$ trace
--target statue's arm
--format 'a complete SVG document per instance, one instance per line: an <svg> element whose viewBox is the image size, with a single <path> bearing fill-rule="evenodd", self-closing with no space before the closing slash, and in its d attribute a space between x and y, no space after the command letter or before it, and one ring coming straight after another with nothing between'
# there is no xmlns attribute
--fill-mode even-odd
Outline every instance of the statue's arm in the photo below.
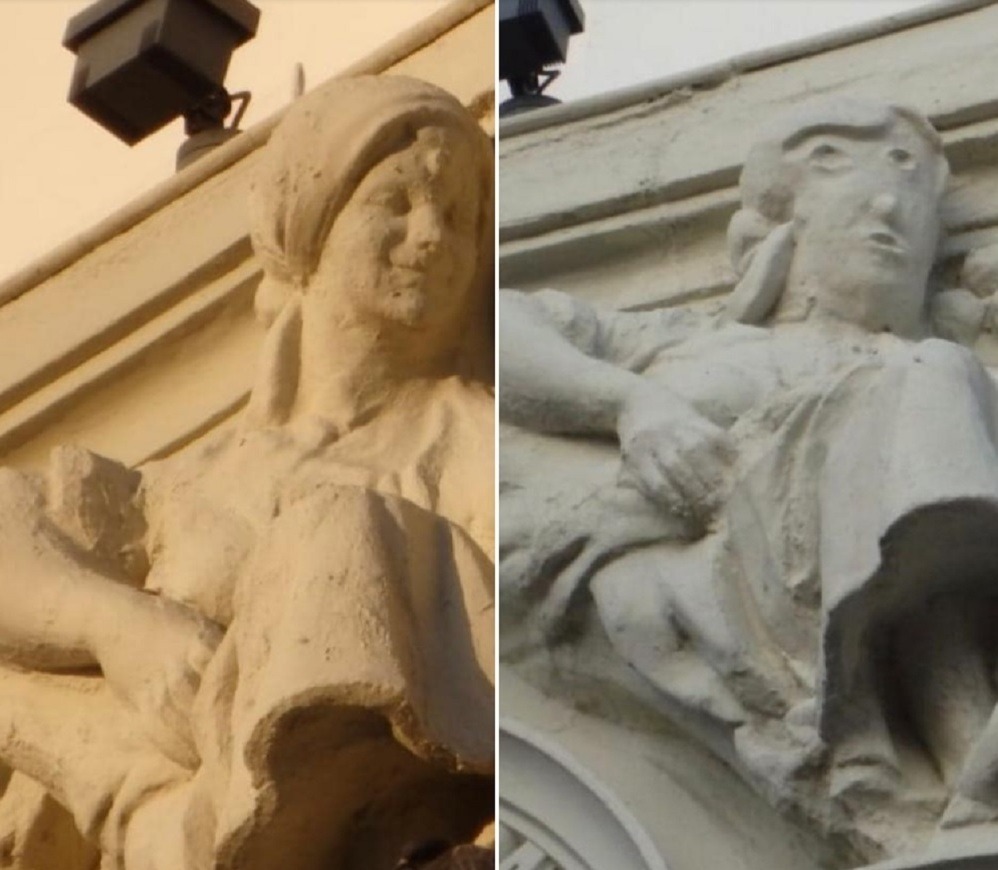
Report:
<svg viewBox="0 0 998 870"><path fill-rule="evenodd" d="M502 290L499 304L499 393L500 415L503 420L535 431L565 433L616 434L619 417L630 395L645 388L644 379L634 372L601 358L600 321L595 309L561 294L527 294L510 290Z"/></svg>
<svg viewBox="0 0 998 870"><path fill-rule="evenodd" d="M500 295L499 403L502 420L539 432L614 435L620 440L622 459L622 479L677 516L689 518L692 535L701 531L723 498L734 450L727 434L692 408L685 400L632 369L610 361L608 357L620 359L628 350L620 335L635 336L635 327L645 327L643 339L646 347L665 346L675 339L665 323L651 319L630 322L628 332L603 329L594 311L574 300L568 317L553 311L543 298L504 290ZM636 369L647 362L647 352L631 353Z"/></svg>
<svg viewBox="0 0 998 870"><path fill-rule="evenodd" d="M51 515L46 485L41 478L2 468L0 477L0 659L25 667L55 670L89 666L97 664L96 634L107 626L113 610L112 602L126 594L136 594L134 590L114 582L100 570L96 561L85 554Z"/></svg>
<svg viewBox="0 0 998 870"><path fill-rule="evenodd" d="M144 546L145 526L141 494L142 473L78 447L55 448L44 473L30 474L0 468L0 659L26 667L54 670L99 665L99 649L106 645L107 636L127 629L118 621L130 614L148 568Z"/></svg>
<svg viewBox="0 0 998 870"><path fill-rule="evenodd" d="M150 739L169 757L189 765L197 761L188 715L203 671L221 639L222 629L188 607L139 589L144 567L136 552L142 509L135 499L138 473L83 451L67 450L53 459L48 478L0 468L0 660L26 668L55 671L99 666L110 687L140 715Z"/></svg>

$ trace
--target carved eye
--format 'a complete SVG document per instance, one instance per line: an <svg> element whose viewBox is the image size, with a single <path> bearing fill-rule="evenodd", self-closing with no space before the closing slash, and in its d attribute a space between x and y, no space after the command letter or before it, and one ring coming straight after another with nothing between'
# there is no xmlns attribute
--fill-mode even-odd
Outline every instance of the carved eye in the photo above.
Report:
<svg viewBox="0 0 998 870"><path fill-rule="evenodd" d="M403 190L399 188L393 188L391 189L378 191L369 199L369 203L386 211L394 215L403 215L408 213L411 208L411 204L408 194Z"/></svg>
<svg viewBox="0 0 998 870"><path fill-rule="evenodd" d="M819 169L831 171L848 167L851 163L849 156L840 148L828 142L822 142L815 145L808 154L808 162L813 166Z"/></svg>
<svg viewBox="0 0 998 870"><path fill-rule="evenodd" d="M893 148L888 151L888 159L897 166L904 169L914 169L916 165L916 161L914 155L906 149L897 147L899 148Z"/></svg>

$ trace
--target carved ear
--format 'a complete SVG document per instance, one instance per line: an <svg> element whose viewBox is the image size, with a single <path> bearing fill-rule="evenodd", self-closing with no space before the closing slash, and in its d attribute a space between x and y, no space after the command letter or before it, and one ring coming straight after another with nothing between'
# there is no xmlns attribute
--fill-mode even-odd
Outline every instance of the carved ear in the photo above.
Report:
<svg viewBox="0 0 998 870"><path fill-rule="evenodd" d="M937 335L969 347L972 346L981 333L987 314L988 306L987 302L974 293L965 289L955 288L934 293L930 300L930 319Z"/></svg>
<svg viewBox="0 0 998 870"><path fill-rule="evenodd" d="M998 290L998 244L993 244L973 250L967 256L961 271L961 284L976 295L982 298L992 295Z"/></svg>
<svg viewBox="0 0 998 870"><path fill-rule="evenodd" d="M252 427L273 425L287 421L297 392L300 366L301 326L300 302L297 296L293 296L273 322L264 339L257 379L252 392L247 410L246 421Z"/></svg>
<svg viewBox="0 0 998 870"><path fill-rule="evenodd" d="M727 236L729 259L739 278L746 273L753 256L759 245L765 240L778 224L767 218L754 208L743 208L734 214L728 225Z"/></svg>
<svg viewBox="0 0 998 870"><path fill-rule="evenodd" d="M748 324L761 324L775 307L785 287L794 251L793 224L788 222L777 227L760 243L752 250L747 252L747 269L727 300L725 312L726 319Z"/></svg>

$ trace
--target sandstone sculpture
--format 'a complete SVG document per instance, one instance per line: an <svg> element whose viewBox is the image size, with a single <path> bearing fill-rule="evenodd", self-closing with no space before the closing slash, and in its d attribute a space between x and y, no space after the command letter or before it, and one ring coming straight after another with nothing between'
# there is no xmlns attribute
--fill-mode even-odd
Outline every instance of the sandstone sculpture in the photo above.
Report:
<svg viewBox="0 0 998 870"><path fill-rule="evenodd" d="M731 220L727 240L739 281L722 306L635 312L604 311L554 291L501 294L501 654L510 667L549 690L591 682L616 685L651 712L681 724L775 804L838 843L842 866L854 867L983 829L998 820L998 727L994 625L998 593L998 391L969 347L994 326L994 252L986 249L967 258L961 287L943 287L933 269L942 234L940 204L949 173L940 138L921 115L901 107L837 100L813 104L772 125L749 154L741 179L742 207ZM622 660L642 679L623 684L615 664Z"/></svg>
<svg viewBox="0 0 998 870"><path fill-rule="evenodd" d="M295 103L260 158L252 211L253 243L264 270L257 307L269 325L256 386L241 424L137 471L74 447L57 450L45 475L0 471L0 760L41 782L72 814L82 833L100 846L102 870L201 870L205 868L392 869L415 842L469 842L492 816L492 469L491 312L492 164L490 143L457 101L435 87L410 79L363 77L333 82Z"/></svg>

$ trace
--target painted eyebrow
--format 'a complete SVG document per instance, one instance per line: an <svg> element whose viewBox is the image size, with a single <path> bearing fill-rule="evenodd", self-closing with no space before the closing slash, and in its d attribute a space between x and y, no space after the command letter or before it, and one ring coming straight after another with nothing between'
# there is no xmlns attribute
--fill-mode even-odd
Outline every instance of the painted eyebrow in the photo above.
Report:
<svg viewBox="0 0 998 870"><path fill-rule="evenodd" d="M792 154L797 154L806 153L816 146L823 144L842 145L845 149L851 144L866 144L866 140L858 140L854 137L844 136L832 133L820 133L811 135L801 140L792 148L787 149L785 153Z"/></svg>
<svg viewBox="0 0 998 870"><path fill-rule="evenodd" d="M859 141L870 141L882 137L888 130L888 124L877 124L857 126L845 124L828 122L807 127L792 134L783 141L783 148L787 150L792 149L809 139L824 135Z"/></svg>

